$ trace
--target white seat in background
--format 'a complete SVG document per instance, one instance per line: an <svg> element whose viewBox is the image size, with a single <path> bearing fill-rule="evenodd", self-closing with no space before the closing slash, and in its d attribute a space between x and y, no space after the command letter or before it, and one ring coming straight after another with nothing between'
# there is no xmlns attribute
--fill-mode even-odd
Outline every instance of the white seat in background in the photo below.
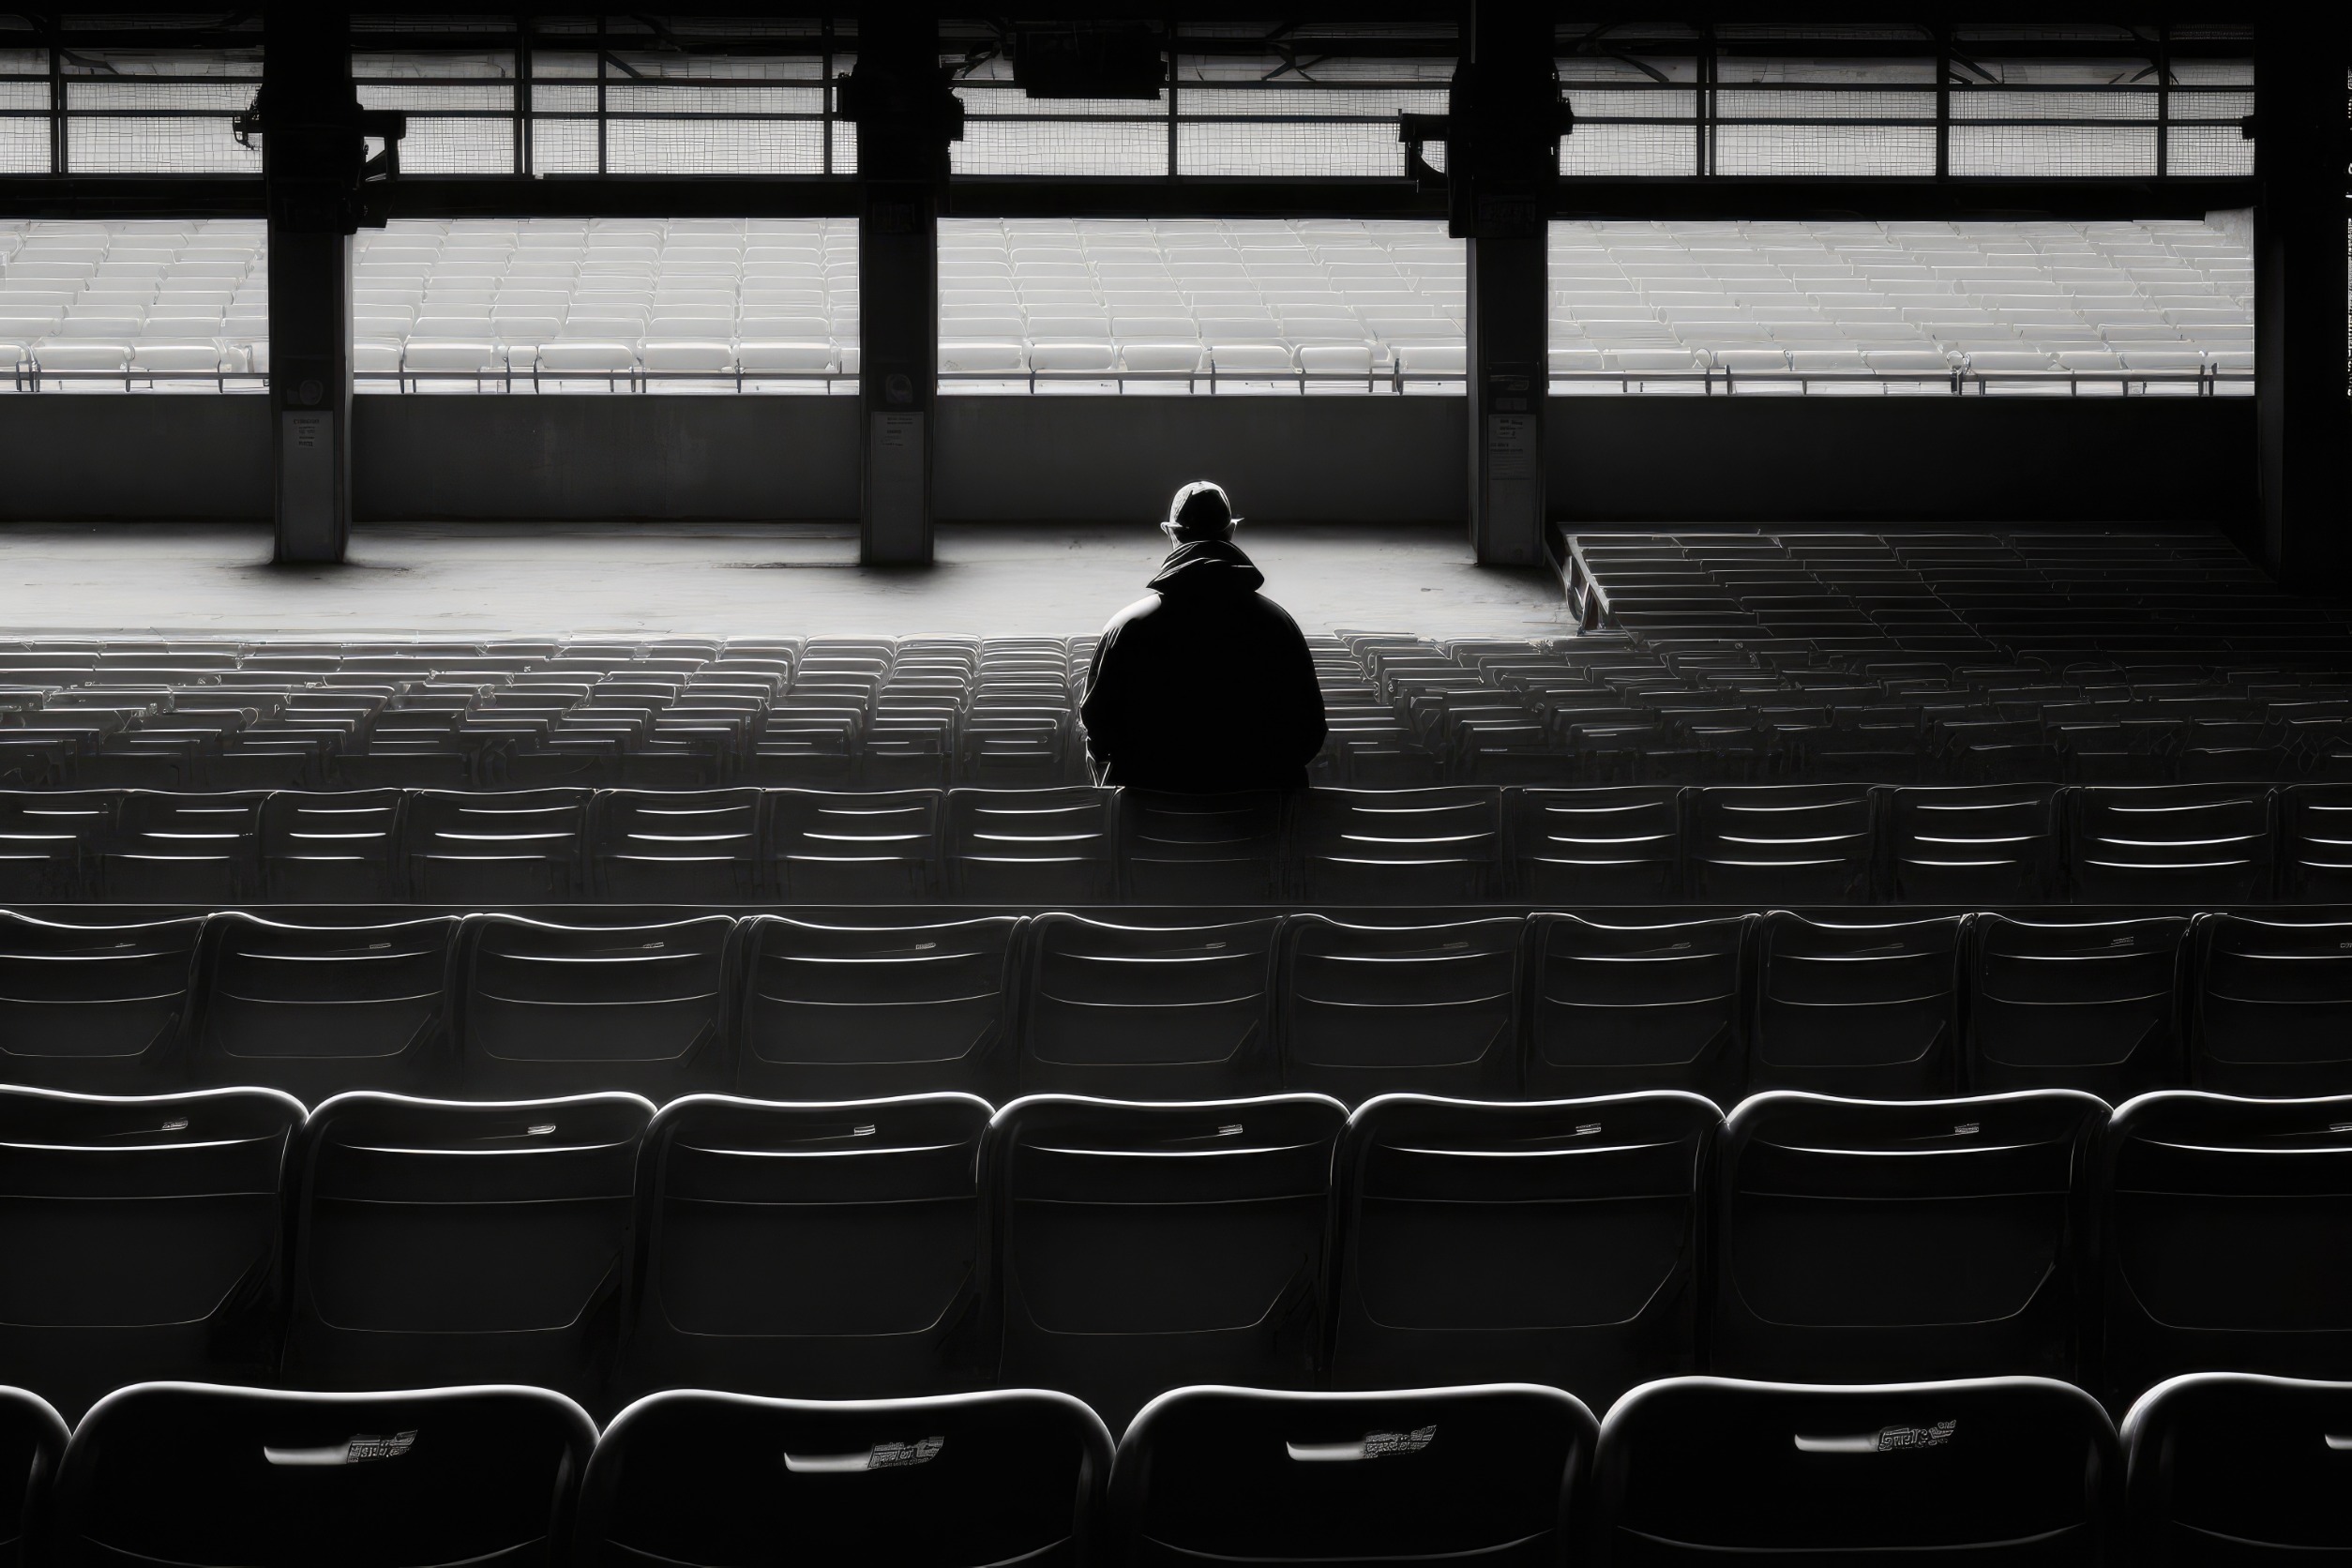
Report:
<svg viewBox="0 0 2352 1568"><path fill-rule="evenodd" d="M736 344L736 364L745 374L791 375L811 376L830 373L839 362L833 344L826 339L746 339Z"/></svg>
<svg viewBox="0 0 2352 1568"><path fill-rule="evenodd" d="M1023 344L1016 336L991 339L965 339L944 340L940 345L940 368L942 372L965 374L1026 375L1028 367Z"/></svg>
<svg viewBox="0 0 2352 1568"><path fill-rule="evenodd" d="M637 350L630 343L610 339L561 339L539 346L535 361L540 375L610 376L635 372L639 365ZM412 365L417 344L410 343Z"/></svg>
<svg viewBox="0 0 2352 1568"><path fill-rule="evenodd" d="M1204 350L1199 342L1131 342L1122 345L1119 363L1123 370L1141 373L1195 374L1202 369Z"/></svg>
<svg viewBox="0 0 2352 1568"><path fill-rule="evenodd" d="M731 374L736 367L734 352L730 340L702 339L648 339L643 344L640 357L642 368L648 372L711 374Z"/></svg>

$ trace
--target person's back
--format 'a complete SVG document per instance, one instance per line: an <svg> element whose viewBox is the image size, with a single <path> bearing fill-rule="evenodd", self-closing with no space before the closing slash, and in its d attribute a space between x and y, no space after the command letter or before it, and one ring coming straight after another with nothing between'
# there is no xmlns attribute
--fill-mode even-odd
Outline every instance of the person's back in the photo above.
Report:
<svg viewBox="0 0 2352 1568"><path fill-rule="evenodd" d="M1321 747L1327 725L1311 656L1296 623L1280 606L1258 593L1264 577L1229 538L1233 521L1223 491L1213 485L1192 485L1180 491L1168 526L1177 547L1149 584L1154 592L1114 616L1096 649L1083 714L1092 755L1106 784L1197 793L1304 787L1306 767Z"/></svg>

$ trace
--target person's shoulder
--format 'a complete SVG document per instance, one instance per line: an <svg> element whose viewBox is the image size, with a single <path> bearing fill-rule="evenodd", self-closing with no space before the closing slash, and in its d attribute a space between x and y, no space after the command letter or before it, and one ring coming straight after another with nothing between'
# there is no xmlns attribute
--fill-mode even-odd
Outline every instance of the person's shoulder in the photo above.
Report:
<svg viewBox="0 0 2352 1568"><path fill-rule="evenodd" d="M1284 606L1262 591L1252 595L1252 601L1259 615L1272 625L1289 629L1291 633L1304 637L1295 619Z"/></svg>
<svg viewBox="0 0 2352 1568"><path fill-rule="evenodd" d="M1158 593L1150 593L1116 612L1106 625L1103 635L1108 638L1137 622L1147 619L1163 610L1165 602Z"/></svg>

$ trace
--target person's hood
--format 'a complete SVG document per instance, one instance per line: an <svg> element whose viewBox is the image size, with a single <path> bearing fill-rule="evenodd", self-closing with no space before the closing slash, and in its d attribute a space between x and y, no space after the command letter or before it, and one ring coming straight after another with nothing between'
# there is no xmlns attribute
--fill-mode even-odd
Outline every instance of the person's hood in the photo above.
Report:
<svg viewBox="0 0 2352 1568"><path fill-rule="evenodd" d="M1254 594L1264 582L1264 578L1246 554L1226 540L1198 540L1180 545L1167 559L1159 572L1150 580L1149 587L1164 596L1203 594Z"/></svg>

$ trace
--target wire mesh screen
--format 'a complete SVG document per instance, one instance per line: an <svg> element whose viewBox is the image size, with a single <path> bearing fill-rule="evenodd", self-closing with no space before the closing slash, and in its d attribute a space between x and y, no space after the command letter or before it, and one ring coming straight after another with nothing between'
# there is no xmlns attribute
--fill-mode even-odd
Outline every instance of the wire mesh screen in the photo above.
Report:
<svg viewBox="0 0 2352 1568"><path fill-rule="evenodd" d="M259 51L214 50L88 51L59 51L58 73L64 83L62 172L105 173L257 173L262 165L259 148L240 145L231 131L232 121L249 107L259 81Z"/></svg>
<svg viewBox="0 0 2352 1568"><path fill-rule="evenodd" d="M0 48L0 173L49 173L53 161L51 118L52 98L47 51Z"/></svg>

